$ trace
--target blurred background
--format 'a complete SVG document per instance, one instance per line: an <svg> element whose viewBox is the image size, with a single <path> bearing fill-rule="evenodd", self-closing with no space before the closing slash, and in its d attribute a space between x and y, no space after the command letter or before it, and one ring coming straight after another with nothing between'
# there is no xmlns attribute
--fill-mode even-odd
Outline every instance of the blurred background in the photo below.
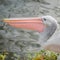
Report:
<svg viewBox="0 0 60 60"><path fill-rule="evenodd" d="M58 20L59 20L60 16L60 0L0 0L0 19L4 18L15 17L35 17L39 16L50 15L54 17Z"/></svg>

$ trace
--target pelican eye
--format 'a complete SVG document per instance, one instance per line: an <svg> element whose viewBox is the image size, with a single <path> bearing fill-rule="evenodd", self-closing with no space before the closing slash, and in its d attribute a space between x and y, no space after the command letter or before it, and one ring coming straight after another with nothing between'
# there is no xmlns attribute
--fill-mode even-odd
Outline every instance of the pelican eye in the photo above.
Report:
<svg viewBox="0 0 60 60"><path fill-rule="evenodd" d="M46 18L44 18L44 21L46 21Z"/></svg>

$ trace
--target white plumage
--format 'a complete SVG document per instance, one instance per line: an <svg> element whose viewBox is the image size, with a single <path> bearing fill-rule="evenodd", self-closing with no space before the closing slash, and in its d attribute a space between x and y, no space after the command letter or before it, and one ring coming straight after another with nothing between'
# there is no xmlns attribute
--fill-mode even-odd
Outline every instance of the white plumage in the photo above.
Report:
<svg viewBox="0 0 60 60"><path fill-rule="evenodd" d="M59 27L59 26L56 20L52 19L49 21L53 22L53 20L56 22L54 22L57 26L55 33L51 36L53 37L49 37L51 38L46 41L48 42L45 42L42 46L43 48L57 52L60 52L60 31L58 31ZM55 26L54 24L53 26ZM53 28L53 27L52 26L52 28ZM52 29L51 30L52 32Z"/></svg>
<svg viewBox="0 0 60 60"><path fill-rule="evenodd" d="M58 24L56 20L57 19L52 18L54 17L48 16L42 16L43 21L46 26L45 30L43 31L45 32L40 33L40 39L39 37L40 43L41 45L42 43L47 41L53 34L53 32L54 34L57 28L58 28Z"/></svg>

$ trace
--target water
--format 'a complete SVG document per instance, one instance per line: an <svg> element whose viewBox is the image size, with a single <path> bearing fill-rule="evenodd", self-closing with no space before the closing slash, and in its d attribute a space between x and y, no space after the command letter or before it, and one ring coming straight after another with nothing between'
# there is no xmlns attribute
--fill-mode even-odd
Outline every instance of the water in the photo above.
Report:
<svg viewBox="0 0 60 60"><path fill-rule="evenodd" d="M23 17L34 17L41 16L39 17L46 15L50 15L56 18L59 24L60 22L60 0L1 0L0 3L0 19L8 18L13 17L13 18L16 17L20 17L18 18ZM2 35L2 33L1 32L2 36L4 37L2 39L1 37L0 48L1 50L5 50L5 47L8 51L12 51L17 53L18 54L22 54L32 50L33 52L34 50L33 49L37 50L35 48L36 46L38 49L40 46L41 45L33 42L37 42L35 41L38 40L39 36L39 34L40 33L26 30L23 30L19 29L18 32L16 31L12 28L10 30L8 27L8 33L5 32L5 30ZM29 46L33 46L34 48L31 47ZM3 35L4 34L5 34L7 35ZM6 42L3 42L4 41ZM6 45L7 44L9 45Z"/></svg>
<svg viewBox="0 0 60 60"><path fill-rule="evenodd" d="M5 0L5 3L4 0L3 1L3 3L1 0L0 9L0 18L13 17L32 17L37 16L50 15L58 19L59 19L60 16L59 11L60 9L60 5L59 7L60 3L59 4L60 1L58 0L49 0L51 1L47 0Z"/></svg>

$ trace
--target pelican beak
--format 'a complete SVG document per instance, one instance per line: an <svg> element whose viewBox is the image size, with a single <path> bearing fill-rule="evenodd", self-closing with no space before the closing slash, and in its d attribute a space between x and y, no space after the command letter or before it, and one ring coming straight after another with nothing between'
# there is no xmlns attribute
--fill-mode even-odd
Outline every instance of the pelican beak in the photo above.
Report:
<svg viewBox="0 0 60 60"><path fill-rule="evenodd" d="M7 23L12 26L12 27L25 29L32 30L40 32L43 32L45 27L45 26L42 19L40 18L8 18L3 20L5 21L3 22Z"/></svg>

